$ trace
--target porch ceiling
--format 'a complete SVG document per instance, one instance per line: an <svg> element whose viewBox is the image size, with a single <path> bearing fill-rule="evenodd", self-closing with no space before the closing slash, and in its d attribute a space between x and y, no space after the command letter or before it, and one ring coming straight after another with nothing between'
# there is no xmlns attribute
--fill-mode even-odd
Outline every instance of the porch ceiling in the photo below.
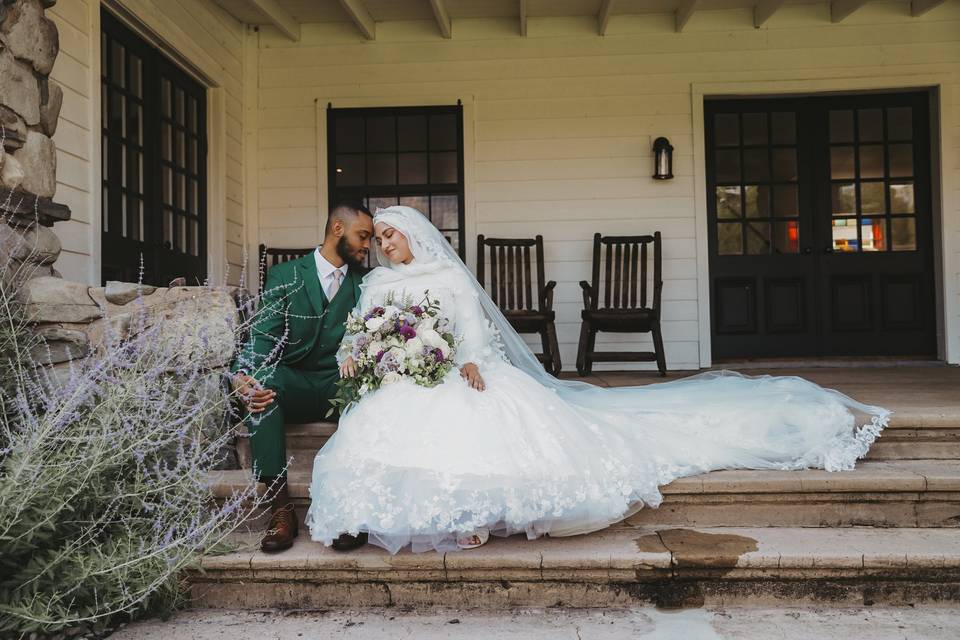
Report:
<svg viewBox="0 0 960 640"><path fill-rule="evenodd" d="M412 20L436 20L439 34L450 39L452 21L469 18L516 18L520 35L526 36L526 21L528 17L596 16L598 35L604 35L611 18L620 15L674 13L677 31L682 31L694 12L729 9L754 9L754 27L760 27L785 5L810 4L829 5L831 22L840 22L869 2L889 0L475 0L214 0L223 8L243 23L257 25L273 25L294 41L299 39L299 25L305 23L344 23L345 28L357 29L369 40L376 39L376 23ZM901 4L905 15L919 16L949 0L892 0Z"/></svg>

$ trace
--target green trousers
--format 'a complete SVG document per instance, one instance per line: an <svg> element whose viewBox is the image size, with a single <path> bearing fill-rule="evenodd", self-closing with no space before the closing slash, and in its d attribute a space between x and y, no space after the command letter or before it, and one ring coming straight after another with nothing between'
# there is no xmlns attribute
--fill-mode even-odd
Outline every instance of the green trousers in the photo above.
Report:
<svg viewBox="0 0 960 640"><path fill-rule="evenodd" d="M278 365L268 380L262 384L275 392L274 402L264 411L258 414L248 414L246 419L247 427L251 435L251 447L255 477L280 475L286 466L287 460L284 423L301 423L321 421L327 419L327 414L331 407L330 400L336 393L336 383L339 377L337 368L313 371Z"/></svg>

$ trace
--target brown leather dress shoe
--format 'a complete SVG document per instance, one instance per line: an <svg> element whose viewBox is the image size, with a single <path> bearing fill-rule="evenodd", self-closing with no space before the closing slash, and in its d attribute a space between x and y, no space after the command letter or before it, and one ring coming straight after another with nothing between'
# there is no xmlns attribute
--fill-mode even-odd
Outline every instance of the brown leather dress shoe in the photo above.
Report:
<svg viewBox="0 0 960 640"><path fill-rule="evenodd" d="M292 504L288 504L275 511L272 515L266 532L261 541L261 551L268 553L279 552L291 547L299 531L299 521Z"/></svg>
<svg viewBox="0 0 960 640"><path fill-rule="evenodd" d="M348 551L356 549L368 543L368 534L365 532L360 532L356 537L346 533L343 533L337 538L332 541L332 549L339 551Z"/></svg>

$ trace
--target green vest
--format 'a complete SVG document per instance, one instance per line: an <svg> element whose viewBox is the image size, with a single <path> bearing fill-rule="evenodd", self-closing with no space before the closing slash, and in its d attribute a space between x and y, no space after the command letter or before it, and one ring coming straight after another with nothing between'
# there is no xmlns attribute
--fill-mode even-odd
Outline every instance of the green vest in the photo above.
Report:
<svg viewBox="0 0 960 640"><path fill-rule="evenodd" d="M314 256L312 252L303 257L279 264L269 269L257 313L252 324L249 339L235 360L231 370L245 370L252 374L263 366L278 363L276 359L268 364L267 359L279 355L279 364L298 368L315 370L336 368L335 355L345 330L344 323L349 312L359 299L359 290L364 271L353 267L349 268L346 277L333 301L328 301L320 284ZM282 339L284 343L278 353L277 345Z"/></svg>
<svg viewBox="0 0 960 640"><path fill-rule="evenodd" d="M335 357L345 332L344 320L357 303L354 288L346 286L346 278L344 284L334 296L333 301L328 301L325 293L321 289L321 293L325 306L325 313L319 322L320 326L314 346L297 366L302 369L313 370L322 370L337 367Z"/></svg>

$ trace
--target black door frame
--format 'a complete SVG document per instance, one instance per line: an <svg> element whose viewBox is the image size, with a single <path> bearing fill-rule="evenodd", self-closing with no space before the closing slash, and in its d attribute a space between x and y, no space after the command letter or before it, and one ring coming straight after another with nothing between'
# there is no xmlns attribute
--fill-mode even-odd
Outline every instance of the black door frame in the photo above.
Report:
<svg viewBox="0 0 960 640"><path fill-rule="evenodd" d="M855 278L873 279L875 292L870 304L871 314L880 308L882 291L875 281L879 276L894 281L897 275L889 269L878 269L884 259L913 263L912 269L922 275L921 305L929 311L916 322L927 334L925 338L886 346L884 355L939 356L940 304L940 281L937 261L940 257L937 241L942 213L935 197L938 184L933 175L936 164L933 154L938 147L934 138L936 89L904 89L876 92L789 95L765 97L733 96L703 96L704 136L704 164L707 205L708 282L711 352L712 359L857 355L874 355L864 340L857 340L855 333L831 336L826 323L828 315L816 309L822 304L827 279L838 270L853 273ZM803 136L798 118L798 155L801 247L795 255L737 256L732 260L717 255L717 205L712 187L716 184L713 137L713 115L731 104L737 112L770 109L820 109L824 118L815 124L816 134ZM917 250L913 252L858 252L857 268L851 269L851 255L831 252L826 246L831 239L830 147L826 142L826 109L889 107L906 104L915 108L913 121L915 206L917 226ZM769 335L770 349L766 354L753 353L733 354L718 348L718 314L721 310L716 288L717 259L728 259L722 274L733 285L739 275L745 287L752 289L744 296L763 296L771 278L759 278L758 274L769 272L765 261L778 260L780 270L791 261L797 263L812 255L816 260L814 269L806 268L807 289L804 294L809 335ZM764 321L762 301L750 298L754 310L740 334L749 335ZM771 347L789 345L778 352Z"/></svg>

